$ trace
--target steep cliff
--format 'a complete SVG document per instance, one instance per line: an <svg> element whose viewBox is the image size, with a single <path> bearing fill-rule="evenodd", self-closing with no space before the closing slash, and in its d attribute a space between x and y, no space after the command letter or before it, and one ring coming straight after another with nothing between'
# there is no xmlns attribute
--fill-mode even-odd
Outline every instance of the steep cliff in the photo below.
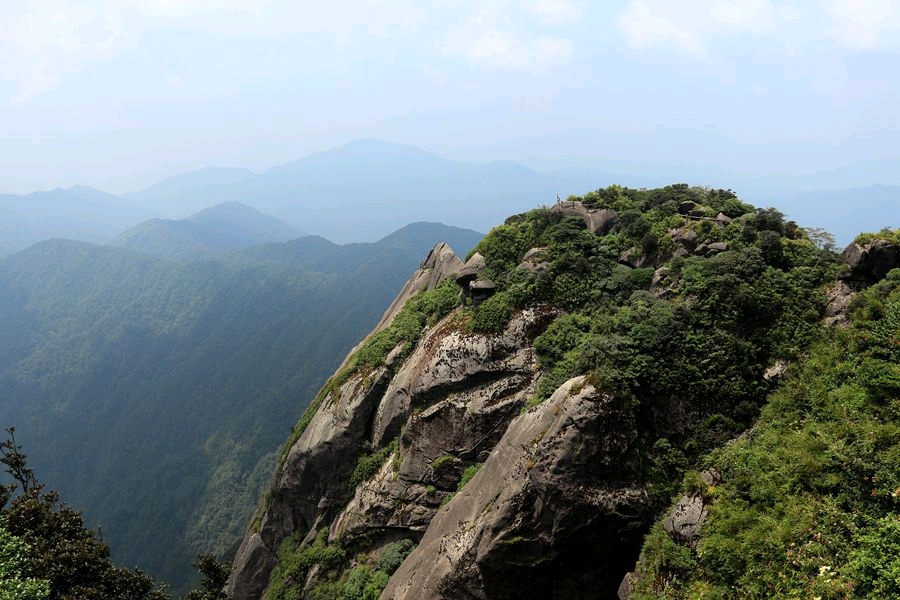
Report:
<svg viewBox="0 0 900 600"><path fill-rule="evenodd" d="M673 186L654 191L610 187L563 204L515 216L492 231L465 265L437 247L379 326L349 357L316 398L286 446L280 466L237 555L228 591L238 600L261 598L609 598L635 562L646 532L679 490L682 475L707 453L751 426L785 361L796 360L820 334L826 303L825 286L834 282L840 268L834 255L816 248L799 228L772 210L756 210L727 191Z"/></svg>

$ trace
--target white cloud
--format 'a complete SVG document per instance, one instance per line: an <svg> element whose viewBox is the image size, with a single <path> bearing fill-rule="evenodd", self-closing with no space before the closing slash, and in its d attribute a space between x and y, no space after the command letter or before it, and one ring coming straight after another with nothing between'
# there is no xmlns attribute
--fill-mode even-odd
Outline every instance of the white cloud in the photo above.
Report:
<svg viewBox="0 0 900 600"><path fill-rule="evenodd" d="M832 17L834 24L832 32L838 42L847 47L864 50L897 45L897 37L900 32L900 11L895 0L833 0L825 3L825 8Z"/></svg>
<svg viewBox="0 0 900 600"><path fill-rule="evenodd" d="M713 20L727 26L742 27L752 29L769 29L774 27L774 16L775 8L769 0L715 0L710 10Z"/></svg>
<svg viewBox="0 0 900 600"><path fill-rule="evenodd" d="M631 0L623 12L618 16L617 25L631 45L640 48L672 45L688 53L700 55L704 54L704 47L696 33L677 23L673 10L665 6L678 8L671 3L659 6L651 6L640 0Z"/></svg>
<svg viewBox="0 0 900 600"><path fill-rule="evenodd" d="M412 30L421 26L425 15L414 0L334 0L327 4L313 7L291 0L24 0L20 2L0 1L0 83L12 89L11 97L0 99L23 103L40 94L51 90L92 62L113 58L123 50L138 48L141 36L150 29L174 25L232 36L271 36L286 32L327 34L338 40L358 40L374 36L387 37L399 29Z"/></svg>
<svg viewBox="0 0 900 600"><path fill-rule="evenodd" d="M105 40L109 34L97 32L98 12L92 7L66 0L33 0L25 3L19 3L17 12L7 10L0 20L0 61L4 66L0 75L0 80L10 84L14 89L11 102L22 103L37 95L54 87L70 72L77 70L81 67L81 56L101 51L97 48L98 35Z"/></svg>
<svg viewBox="0 0 900 600"><path fill-rule="evenodd" d="M452 32L445 50L448 54L461 56L473 63L483 66L498 68L521 69L538 68L567 62L572 55L573 45L569 40L547 36L521 37L510 31L498 29L492 29L471 34L465 31Z"/></svg>
<svg viewBox="0 0 900 600"><path fill-rule="evenodd" d="M583 4L567 0L482 0L462 3L462 18L448 27L443 49L446 55L461 57L479 66L520 70L539 69L568 62L574 53L574 45L571 40L555 34L551 36L544 31L545 26L556 26L579 20L584 14Z"/></svg>
<svg viewBox="0 0 900 600"><path fill-rule="evenodd" d="M135 0L129 4L146 15L168 17L182 17L193 14L208 12L245 12L259 15L269 3L265 0Z"/></svg>
<svg viewBox="0 0 900 600"><path fill-rule="evenodd" d="M718 40L731 40L740 35L768 36L770 42L792 51L812 43L821 48L823 44L859 50L887 49L900 48L900 0L793 0L789 2L770 0L629 0L615 22L629 44L637 48L668 47L700 57L707 56L711 45Z"/></svg>
<svg viewBox="0 0 900 600"><path fill-rule="evenodd" d="M567 39L545 36L540 36L534 40L532 47L532 51L534 59L538 64L558 64L566 62L570 59L573 53L573 43Z"/></svg>
<svg viewBox="0 0 900 600"><path fill-rule="evenodd" d="M570 0L524 0L522 3L523 10L542 19L547 22L554 23L574 22L579 20L585 15L585 7L583 2L573 2Z"/></svg>

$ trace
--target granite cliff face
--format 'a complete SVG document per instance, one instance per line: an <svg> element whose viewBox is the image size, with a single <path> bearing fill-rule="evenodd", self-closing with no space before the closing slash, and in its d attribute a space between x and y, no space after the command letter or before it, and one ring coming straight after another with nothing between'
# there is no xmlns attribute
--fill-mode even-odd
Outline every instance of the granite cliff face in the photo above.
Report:
<svg viewBox="0 0 900 600"><path fill-rule="evenodd" d="M298 533L311 545L322 528L328 528L328 540L349 544L355 538L375 546L403 538L418 542L418 547L391 580L382 598L560 598L579 588L582 597L599 597L624 570L635 542L623 540L620 532L641 524L647 507L646 496L629 465L639 462L633 446L637 433L633 416L616 398L599 392L582 377L565 382L549 400L522 414L527 400L533 396L540 373L531 343L560 312L548 307L538 307L515 313L502 333L476 334L460 329L455 311L428 329L407 359L399 360L400 346L390 353L382 368L352 376L327 395L301 435L291 447L238 554L228 592L236 599L263 598L283 540ZM437 285L463 265L444 245L438 245L412 278L378 327L389 325L404 299ZM361 448L390 449L390 454L375 474L354 488L350 484ZM615 566L611 580L598 581L590 566L600 560ZM485 465L460 493L454 493L467 468ZM315 572L295 586L308 586L315 582Z"/></svg>
<svg viewBox="0 0 900 600"><path fill-rule="evenodd" d="M768 391L825 318L845 319L848 294L824 292L837 270L834 258L820 254L799 229L778 215L742 204L729 192L674 186L657 191L601 190L594 196L515 216L491 233L465 264L444 245L436 246L371 335L351 353L300 422L236 557L228 591L236 600L293 598L476 599L611 598L634 565L650 525L679 494L677 485L686 468L751 425ZM690 496L669 528L690 543L705 518L703 505ZM781 327L796 333L790 338L775 334Z"/></svg>

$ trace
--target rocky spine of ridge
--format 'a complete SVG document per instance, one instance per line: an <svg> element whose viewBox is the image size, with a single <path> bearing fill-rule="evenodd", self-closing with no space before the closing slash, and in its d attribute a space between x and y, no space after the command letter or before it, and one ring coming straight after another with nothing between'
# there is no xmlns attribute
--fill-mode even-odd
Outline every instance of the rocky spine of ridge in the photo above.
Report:
<svg viewBox="0 0 900 600"><path fill-rule="evenodd" d="M646 476L646 442L667 431L684 437L717 407L687 397L664 397L643 406L639 423L631 400L582 376L567 380L546 401L529 408L543 374L537 362L533 342L562 312L538 302L512 312L506 327L495 333L475 333L461 321L470 310L456 310L424 329L413 349L396 346L377 367L359 370L329 387L307 427L290 448L237 555L228 590L236 600L264 598L286 540L303 550L323 544L346 551L338 572L365 568L400 540L416 547L387 581L381 599L605 598L614 596L624 574L633 567L646 529L657 515ZM612 259L627 269L643 269L648 276L641 293L660 300L677 293L674 259L713 260L732 249L731 241L716 241L722 229L752 226L752 213L732 219L689 201L677 205L683 224L662 231L672 242L667 251L654 259L637 247L619 249ZM453 276L466 303L485 300L494 283L485 277L484 259L475 253L466 264L437 247L391 307L376 332L387 328L407 300ZM548 212L583 219L587 231L599 237L618 231L616 210L590 208L579 202L560 202ZM290 588L304 597L328 582L329 565L314 564L288 573ZM552 260L545 245L522 248L511 270L540 276ZM689 541L694 535L689 525L702 526L703 513L690 498L683 507L687 522L672 520L672 529ZM361 478L354 472L367 455L385 458ZM834 316L846 315L846 307L834 306ZM460 483L479 467L464 488Z"/></svg>
<svg viewBox="0 0 900 600"><path fill-rule="evenodd" d="M226 589L229 596L239 599L254 599L263 597L272 570L277 562L278 547L286 537L298 531L309 531L313 537L320 526L336 516L340 504L349 494L349 479L357 460L360 444L369 437L373 415L381 394L387 389L396 361L390 356L384 367L365 377L359 374L352 377L326 398L301 436L293 445L275 474L254 517L254 524L245 536L236 554L233 572ZM464 264L447 244L439 243L432 250L387 310L370 336L388 327L409 298L420 292L432 289L445 279L454 275ZM364 340L347 355L344 365L363 344Z"/></svg>

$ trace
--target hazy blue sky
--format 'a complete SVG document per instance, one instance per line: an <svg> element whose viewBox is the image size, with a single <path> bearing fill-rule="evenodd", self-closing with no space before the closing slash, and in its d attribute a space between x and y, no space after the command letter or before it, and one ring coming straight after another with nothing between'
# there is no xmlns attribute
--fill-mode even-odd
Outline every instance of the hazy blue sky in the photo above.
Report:
<svg viewBox="0 0 900 600"><path fill-rule="evenodd" d="M624 0L601 2L570 0L325 1L235 0L5 0L0 5L0 191L21 191L82 183L117 192L135 190L163 176L209 164L261 169L364 136L413 144L450 158L474 161L511 158L543 170L566 166L627 166L637 159L704 166L712 170L770 177L848 168L863 172L853 183L900 183L900 0L695 0Z"/></svg>

